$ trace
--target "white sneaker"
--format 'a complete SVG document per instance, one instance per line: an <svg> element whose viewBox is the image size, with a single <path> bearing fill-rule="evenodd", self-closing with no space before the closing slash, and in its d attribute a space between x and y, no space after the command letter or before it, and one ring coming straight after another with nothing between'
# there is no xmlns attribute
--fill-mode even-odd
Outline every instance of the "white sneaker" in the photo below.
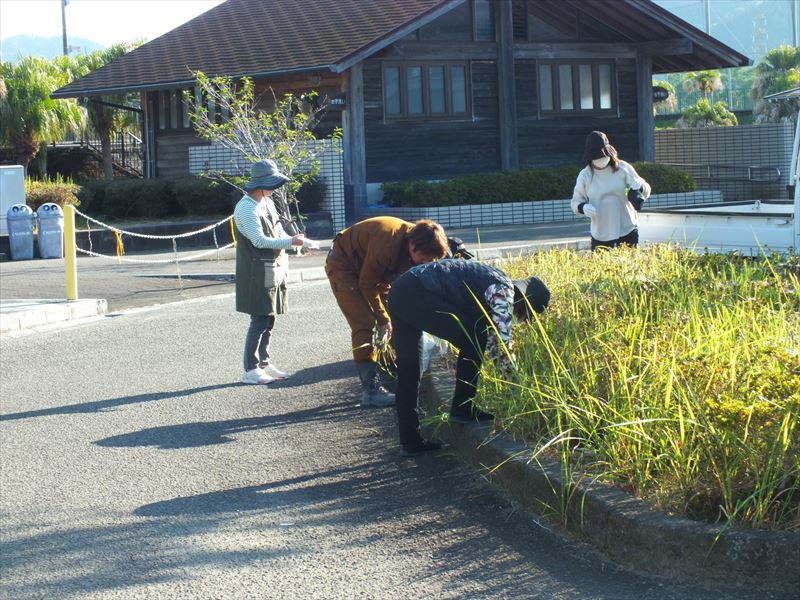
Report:
<svg viewBox="0 0 800 600"><path fill-rule="evenodd" d="M245 372L242 377L242 383L247 384L258 384L262 385L274 382L277 379L268 374L262 369L257 367L257 368Z"/></svg>
<svg viewBox="0 0 800 600"><path fill-rule="evenodd" d="M290 376L290 373L280 370L271 364L265 365L260 365L260 369L267 375L275 380L279 380L286 379Z"/></svg>

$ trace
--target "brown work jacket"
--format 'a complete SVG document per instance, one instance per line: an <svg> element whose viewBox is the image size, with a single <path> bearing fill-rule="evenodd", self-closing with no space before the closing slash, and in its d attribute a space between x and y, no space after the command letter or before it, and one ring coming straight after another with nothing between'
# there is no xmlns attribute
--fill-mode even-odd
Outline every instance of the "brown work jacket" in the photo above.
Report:
<svg viewBox="0 0 800 600"><path fill-rule="evenodd" d="M370 306L377 321L381 325L389 322L389 316L383 303L392 281L413 266L408 250L407 237L414 224L395 217L385 216L370 218L359 222L344 230L336 237L330 261L332 272L328 275L334 277L337 270L357 274L359 290Z"/></svg>

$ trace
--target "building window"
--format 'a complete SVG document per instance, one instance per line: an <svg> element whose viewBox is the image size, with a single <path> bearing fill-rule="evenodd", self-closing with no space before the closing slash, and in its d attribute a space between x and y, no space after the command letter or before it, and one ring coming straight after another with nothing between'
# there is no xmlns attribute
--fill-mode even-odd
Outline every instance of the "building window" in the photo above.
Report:
<svg viewBox="0 0 800 600"><path fill-rule="evenodd" d="M188 111L184 101L184 89L173 90L157 92L158 102L158 126L160 130L170 130L187 129L191 128L191 124Z"/></svg>
<svg viewBox="0 0 800 600"><path fill-rule="evenodd" d="M613 63L594 61L538 61L539 110L543 114L577 114L611 112L615 110L615 74Z"/></svg>
<svg viewBox="0 0 800 600"><path fill-rule="evenodd" d="M494 0L470 0L464 2L447 13L404 37L402 41L486 41L490 42L495 41L494 22Z"/></svg>
<svg viewBox="0 0 800 600"><path fill-rule="evenodd" d="M468 116L469 108L469 100L468 71L466 63L410 63L408 64L384 64L383 71L384 115L388 119L460 117Z"/></svg>
<svg viewBox="0 0 800 600"><path fill-rule="evenodd" d="M490 0L474 0L474 37L475 41L495 41L494 30L493 8Z"/></svg>

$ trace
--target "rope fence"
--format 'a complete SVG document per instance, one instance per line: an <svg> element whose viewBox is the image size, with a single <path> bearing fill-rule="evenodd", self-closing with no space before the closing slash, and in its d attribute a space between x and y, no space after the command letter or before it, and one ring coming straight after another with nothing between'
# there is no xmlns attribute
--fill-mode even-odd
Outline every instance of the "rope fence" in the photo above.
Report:
<svg viewBox="0 0 800 600"><path fill-rule="evenodd" d="M75 251L85 255L101 258L116 260L120 263L151 264L162 264L175 263L177 276L180 288L183 289L183 285L180 267L180 263L197 259L216 254L219 261L219 252L236 246L235 228L232 215L215 223L194 231L176 234L159 235L155 234L146 234L123 230L108 224L88 215L73 207L74 213L84 218L87 223L89 248L87 249L75 246ZM173 257L168 259L145 259L124 257L125 252L122 235L146 239L165 240L172 240ZM214 248L186 256L179 256L177 244L178 240L186 239L209 231L213 232ZM116 238L116 256L96 252L92 250L91 229L90 223L113 232ZM231 234L233 241L223 246L219 246L216 232L216 228L226 223L230 223Z"/></svg>

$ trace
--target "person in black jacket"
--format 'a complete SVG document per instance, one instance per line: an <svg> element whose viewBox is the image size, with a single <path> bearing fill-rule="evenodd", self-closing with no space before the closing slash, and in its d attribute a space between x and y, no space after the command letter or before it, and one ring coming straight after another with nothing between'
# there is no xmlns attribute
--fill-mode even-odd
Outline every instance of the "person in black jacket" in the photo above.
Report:
<svg viewBox="0 0 800 600"><path fill-rule="evenodd" d="M438 449L440 444L421 438L416 410L421 367L422 331L450 341L459 351L456 369L456 383L450 411L450 420L456 422L492 419L492 415L480 411L472 404L485 351L503 371L512 367L511 336L512 315L521 320L530 318L530 311L543 312L549 302L550 293L546 285L536 277L514 281L499 269L476 261L446 259L413 267L394 282L388 301L388 309L392 322L397 368L396 406L402 455L407 456Z"/></svg>

